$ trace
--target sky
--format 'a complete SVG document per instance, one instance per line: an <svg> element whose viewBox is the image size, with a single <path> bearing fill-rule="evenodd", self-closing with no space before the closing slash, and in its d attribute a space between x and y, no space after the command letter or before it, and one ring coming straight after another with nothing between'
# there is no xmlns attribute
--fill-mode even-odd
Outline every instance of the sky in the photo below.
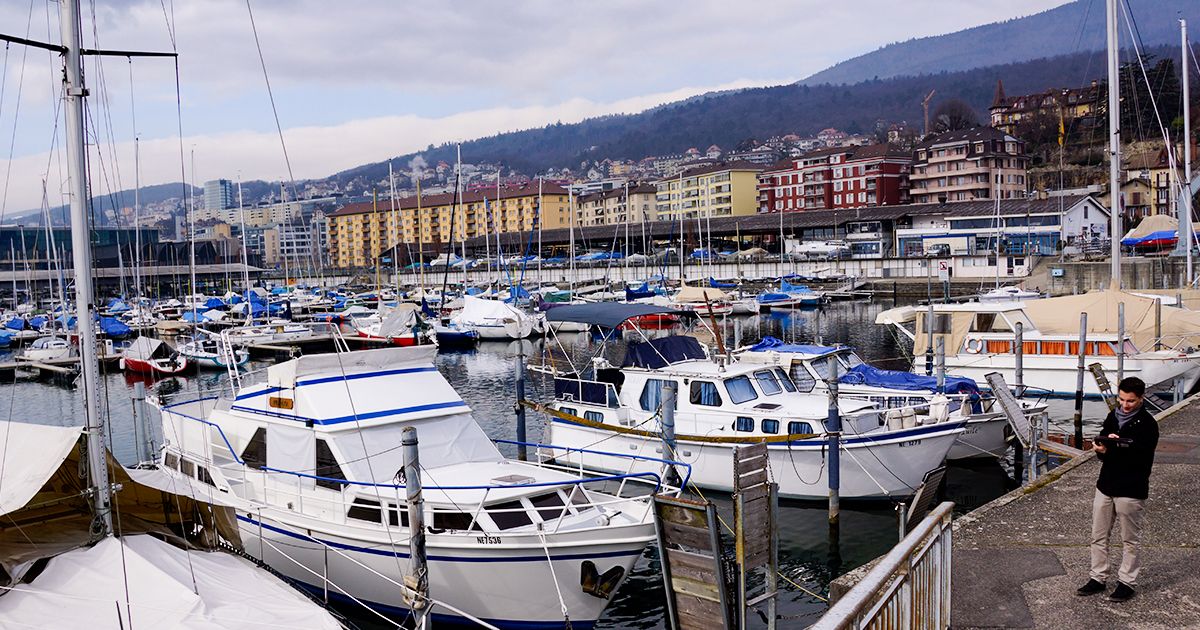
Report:
<svg viewBox="0 0 1200 630"><path fill-rule="evenodd" d="M666 1L462 0L454 2L401 2L381 0L90 0L83 5L84 47L112 50L178 51L178 64L167 58L89 58L89 143L93 145L93 189L100 193L186 178L197 183L216 178L280 180L292 178L314 178L447 142L607 114L633 112L710 91L788 83L891 42L944 33L1034 13L1063 4L1065 0L763 0L749 4L714 0ZM0 217L41 206L44 184L51 207L65 202L58 56L45 51L10 44L0 54ZM0 4L0 33L41 41L60 42L57 1L6 0ZM276 126L276 111L287 159Z"/></svg>

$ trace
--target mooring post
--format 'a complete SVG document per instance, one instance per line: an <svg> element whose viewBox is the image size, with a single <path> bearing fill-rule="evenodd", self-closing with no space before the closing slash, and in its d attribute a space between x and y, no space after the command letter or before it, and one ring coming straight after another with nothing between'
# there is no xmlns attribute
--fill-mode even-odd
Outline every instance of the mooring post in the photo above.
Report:
<svg viewBox="0 0 1200 630"><path fill-rule="evenodd" d="M840 523L840 434L842 429L838 403L838 365L837 361L831 361L827 386L829 391L828 402L828 415L826 423L826 429L828 437L828 483L829 491L828 518L832 538Z"/></svg>
<svg viewBox="0 0 1200 630"><path fill-rule="evenodd" d="M1155 299L1155 339L1154 348L1156 351L1162 349L1162 299Z"/></svg>
<svg viewBox="0 0 1200 630"><path fill-rule="evenodd" d="M902 501L897 504L898 522L898 540L903 540L906 535L908 511L907 504Z"/></svg>
<svg viewBox="0 0 1200 630"><path fill-rule="evenodd" d="M1074 417L1074 448L1083 449L1083 431L1082 412L1084 395L1083 390L1084 388L1087 334L1087 312L1080 312L1080 330L1078 346L1077 387L1075 398Z"/></svg>
<svg viewBox="0 0 1200 630"><path fill-rule="evenodd" d="M526 444L527 440L526 425L526 409L523 403L525 399L526 368L523 351L519 351L517 357L516 403L515 407L516 419L516 435L518 459L522 461L527 461L528 454Z"/></svg>
<svg viewBox="0 0 1200 630"><path fill-rule="evenodd" d="M151 440L150 434L143 409L143 403L145 399L145 384L140 381L135 381L132 396L133 423L136 452L139 463L150 461L154 452L150 444Z"/></svg>
<svg viewBox="0 0 1200 630"><path fill-rule="evenodd" d="M1019 398L1023 396L1023 322L1016 322L1014 329L1014 395ZM1013 442L1014 454L1014 475L1018 484L1023 484L1025 478L1022 476L1025 469L1026 458L1022 442L1018 439ZM1031 445L1029 460L1036 460L1036 454ZM1033 476L1027 477L1032 482Z"/></svg>
<svg viewBox="0 0 1200 630"><path fill-rule="evenodd" d="M1118 328L1117 369L1117 379L1118 385L1124 377L1125 343L1125 305L1123 301L1118 304L1118 320L1117 324Z"/></svg>
<svg viewBox="0 0 1200 630"><path fill-rule="evenodd" d="M934 336L933 329L934 309L932 299L929 303L925 320L925 325L927 336L927 347L925 355L926 363L926 376L932 376L933 372L933 354Z"/></svg>
<svg viewBox="0 0 1200 630"><path fill-rule="evenodd" d="M417 621L416 628L428 627L427 613L429 612L429 586L427 562L422 488L418 444L418 437L416 428L409 426L402 429L402 444L409 534L410 573L405 577L405 585L416 593L410 605Z"/></svg>
<svg viewBox="0 0 1200 630"><path fill-rule="evenodd" d="M938 337L935 344L936 362L936 389L939 394L945 394L946 389L945 384L946 371L945 362L945 337Z"/></svg>
<svg viewBox="0 0 1200 630"><path fill-rule="evenodd" d="M676 455L675 412L678 387L677 383L671 379L663 384L662 401L662 443L663 459L669 461L675 461ZM664 482L670 485L678 485L681 481L673 465L669 463L665 465L665 473Z"/></svg>

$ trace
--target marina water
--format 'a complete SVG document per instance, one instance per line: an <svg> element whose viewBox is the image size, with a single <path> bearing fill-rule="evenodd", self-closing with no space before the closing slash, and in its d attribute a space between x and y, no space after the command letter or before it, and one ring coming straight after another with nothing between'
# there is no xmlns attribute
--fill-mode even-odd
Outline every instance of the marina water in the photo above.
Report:
<svg viewBox="0 0 1200 630"><path fill-rule="evenodd" d="M824 503L783 502L779 525L781 588L779 611L784 627L802 627L814 621L825 609L824 597L831 579L888 551L897 539L897 515L892 503L842 504L840 546L830 549ZM624 357L624 340L604 341L590 333L567 333L556 339L482 343L476 351L439 353L435 364L473 409L475 417L493 439L515 439L515 388L518 360L536 365L551 353L561 361L563 349L578 368L598 353L615 362ZM846 344L855 347L864 359L881 368L907 369L912 343L895 339L887 327L874 325L876 313L893 305L888 300L837 302L816 310L799 310L718 320L726 344L750 344L767 335L798 343ZM214 396L230 387L225 373L208 372L153 381L130 373L112 372L103 375L102 386L112 449L122 464L134 464L137 458L136 441L144 431L133 423L134 384L141 379L147 390L168 400L197 393ZM654 549L648 551L618 593L597 627L627 629L664 627L665 600ZM11 420L61 425L80 425L81 407L78 391L22 378L1 390L0 406ZM1014 488L1010 453L1004 461L982 460L949 465L946 493L962 513L987 502ZM1050 401L1052 430L1071 433L1071 401ZM554 390L549 378L530 371L526 394L533 400L547 400ZM1085 434L1095 433L1107 410L1102 403L1088 402L1085 407ZM372 615L350 608L341 610L354 623L365 628L385 627ZM714 501L728 523L733 511L728 494L707 491L704 496ZM544 416L529 414L529 441L540 441L543 432ZM696 336L710 345L714 342L708 331L696 326ZM515 446L500 445L507 456L516 457ZM156 417L144 424L156 433L159 429ZM269 364L255 361L250 369L263 369Z"/></svg>

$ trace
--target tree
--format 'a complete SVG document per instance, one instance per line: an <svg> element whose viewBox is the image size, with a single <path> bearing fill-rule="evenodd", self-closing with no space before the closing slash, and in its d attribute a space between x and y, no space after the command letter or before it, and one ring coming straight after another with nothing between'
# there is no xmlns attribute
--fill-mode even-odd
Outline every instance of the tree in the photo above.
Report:
<svg viewBox="0 0 1200 630"><path fill-rule="evenodd" d="M956 98L952 98L943 101L936 107L931 116L932 132L937 133L973 128L980 125L978 116L973 108L963 100Z"/></svg>

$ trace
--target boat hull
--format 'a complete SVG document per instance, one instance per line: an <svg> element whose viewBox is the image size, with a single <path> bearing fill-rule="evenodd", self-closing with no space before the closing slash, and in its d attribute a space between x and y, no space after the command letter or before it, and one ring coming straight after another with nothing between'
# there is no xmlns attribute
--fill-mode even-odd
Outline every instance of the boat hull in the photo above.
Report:
<svg viewBox="0 0 1200 630"><path fill-rule="evenodd" d="M122 359L125 370L138 373L152 375L175 375L180 374L186 371L189 365L189 361L185 358L181 358L172 364L165 361L157 360L148 361L126 357Z"/></svg>
<svg viewBox="0 0 1200 630"><path fill-rule="evenodd" d="M1127 356L1122 370L1126 377L1135 376L1142 379L1149 387L1170 382L1176 378L1181 379L1181 386L1185 392L1192 390L1200 379L1200 356L1163 351ZM1035 392L1043 390L1056 397L1074 397L1077 389L1078 356L1050 356L1042 355L1036 358L1027 355L1023 361L1023 382ZM974 379L982 388L987 388L986 375L993 372L999 372L1010 386L1015 382L1015 357L1010 354L961 354L946 357L946 372ZM1105 356L1086 356L1085 364L1099 363L1114 382L1117 371L1117 357ZM1092 398L1099 397L1101 393L1091 374L1084 374L1084 395ZM914 372L923 373L923 361L920 366L914 364Z"/></svg>

